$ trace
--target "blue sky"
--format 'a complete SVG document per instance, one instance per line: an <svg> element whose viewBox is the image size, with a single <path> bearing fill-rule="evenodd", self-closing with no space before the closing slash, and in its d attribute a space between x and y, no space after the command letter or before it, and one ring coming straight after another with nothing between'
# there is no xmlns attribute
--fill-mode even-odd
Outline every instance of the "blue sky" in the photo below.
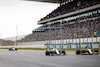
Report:
<svg viewBox="0 0 100 67"><path fill-rule="evenodd" d="M6 38L16 36L16 25L18 29L18 35L24 35L31 34L34 29L39 27L41 25L37 25L37 23L40 19L41 18L42 18L51 12L59 6L59 4L46 3L40 2L27 1L17 0L0 0L0 38Z"/></svg>

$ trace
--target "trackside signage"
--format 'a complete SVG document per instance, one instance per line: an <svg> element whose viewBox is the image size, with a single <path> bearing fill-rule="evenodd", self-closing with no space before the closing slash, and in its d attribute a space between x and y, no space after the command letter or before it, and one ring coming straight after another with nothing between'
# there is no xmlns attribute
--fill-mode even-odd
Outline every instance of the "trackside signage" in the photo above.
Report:
<svg viewBox="0 0 100 67"><path fill-rule="evenodd" d="M99 43L99 49L100 47L100 41Z"/></svg>
<svg viewBox="0 0 100 67"><path fill-rule="evenodd" d="M90 42L87 43L89 49L93 48L92 47L92 43Z"/></svg>
<svg viewBox="0 0 100 67"><path fill-rule="evenodd" d="M53 47L56 48L56 44L53 44Z"/></svg>
<svg viewBox="0 0 100 67"><path fill-rule="evenodd" d="M53 44L50 44L50 48L53 48Z"/></svg>
<svg viewBox="0 0 100 67"><path fill-rule="evenodd" d="M67 49L67 44L63 44L63 48L66 49Z"/></svg>
<svg viewBox="0 0 100 67"><path fill-rule="evenodd" d="M95 42L93 43L92 44L92 48L99 48L99 42Z"/></svg>
<svg viewBox="0 0 100 67"><path fill-rule="evenodd" d="M44 48L48 48L49 49L50 48L50 44L44 44Z"/></svg>
<svg viewBox="0 0 100 67"><path fill-rule="evenodd" d="M47 44L47 48L49 49L50 48L50 44Z"/></svg>
<svg viewBox="0 0 100 67"><path fill-rule="evenodd" d="M76 43L76 48L81 48L80 43Z"/></svg>
<svg viewBox="0 0 100 67"><path fill-rule="evenodd" d="M88 48L92 49L90 48L100 48L100 42L95 42L93 43L89 42L87 43L74 43L62 44L64 43L58 44L44 44L44 48L49 48L47 49L51 48L55 47L53 48L57 48L64 49L62 48L66 49L77 48L85 48L87 44Z"/></svg>
<svg viewBox="0 0 100 67"><path fill-rule="evenodd" d="M76 43L71 43L71 48L76 48Z"/></svg>
<svg viewBox="0 0 100 67"><path fill-rule="evenodd" d="M61 48L59 47L60 45L60 44L56 44L56 48Z"/></svg>
<svg viewBox="0 0 100 67"><path fill-rule="evenodd" d="M47 48L47 44L44 44L44 48Z"/></svg>
<svg viewBox="0 0 100 67"><path fill-rule="evenodd" d="M87 44L88 43L81 43L81 48L85 48Z"/></svg>
<svg viewBox="0 0 100 67"><path fill-rule="evenodd" d="M60 44L60 49L63 49L63 44L64 43Z"/></svg>
<svg viewBox="0 0 100 67"><path fill-rule="evenodd" d="M69 48L67 49L71 49L71 43L68 43L67 47Z"/></svg>

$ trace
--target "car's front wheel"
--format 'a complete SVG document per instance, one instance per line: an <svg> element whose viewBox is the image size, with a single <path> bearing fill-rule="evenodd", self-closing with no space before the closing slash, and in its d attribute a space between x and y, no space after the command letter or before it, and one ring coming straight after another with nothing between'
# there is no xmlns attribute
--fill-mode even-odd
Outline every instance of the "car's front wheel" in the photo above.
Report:
<svg viewBox="0 0 100 67"><path fill-rule="evenodd" d="M63 49L62 54L65 55L66 55L66 53Z"/></svg>
<svg viewBox="0 0 100 67"><path fill-rule="evenodd" d="M76 55L79 55L80 54L80 50L76 50Z"/></svg>

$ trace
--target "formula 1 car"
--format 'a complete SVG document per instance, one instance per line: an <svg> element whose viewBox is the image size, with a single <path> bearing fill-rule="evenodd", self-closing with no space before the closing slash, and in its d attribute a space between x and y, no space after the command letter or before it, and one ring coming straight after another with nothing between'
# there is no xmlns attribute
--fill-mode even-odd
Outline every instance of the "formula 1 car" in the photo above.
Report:
<svg viewBox="0 0 100 67"><path fill-rule="evenodd" d="M91 49L77 49L76 51L76 55L81 55L79 54L84 55L94 55L92 54L97 55L99 54L99 53L98 49L95 49L94 51Z"/></svg>
<svg viewBox="0 0 100 67"><path fill-rule="evenodd" d="M14 51L19 50L17 48L13 47L8 49L10 50L8 51Z"/></svg>
<svg viewBox="0 0 100 67"><path fill-rule="evenodd" d="M53 50L49 50L45 52L45 55L48 56L61 55L66 55L66 52L63 50L59 50L56 48L51 49Z"/></svg>

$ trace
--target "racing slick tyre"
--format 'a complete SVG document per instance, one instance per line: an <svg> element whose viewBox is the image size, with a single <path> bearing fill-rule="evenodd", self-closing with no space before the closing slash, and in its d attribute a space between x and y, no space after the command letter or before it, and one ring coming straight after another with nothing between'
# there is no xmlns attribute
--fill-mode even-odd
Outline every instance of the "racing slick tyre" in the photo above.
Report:
<svg viewBox="0 0 100 67"><path fill-rule="evenodd" d="M98 55L99 53L98 49L95 49L94 52L95 55Z"/></svg>
<svg viewBox="0 0 100 67"><path fill-rule="evenodd" d="M94 52L98 52L98 48L97 50L96 48Z"/></svg>
<svg viewBox="0 0 100 67"><path fill-rule="evenodd" d="M11 51L11 49L8 50Z"/></svg>
<svg viewBox="0 0 100 67"><path fill-rule="evenodd" d="M9 51L13 51L12 47L11 49L10 47Z"/></svg>
<svg viewBox="0 0 100 67"><path fill-rule="evenodd" d="M79 55L80 54L80 50L76 50L76 55Z"/></svg>
<svg viewBox="0 0 100 67"><path fill-rule="evenodd" d="M60 55L61 53L61 51L59 50Z"/></svg>
<svg viewBox="0 0 100 67"><path fill-rule="evenodd" d="M16 47L15 50L18 50Z"/></svg>
<svg viewBox="0 0 100 67"><path fill-rule="evenodd" d="M50 53L51 52L47 51L45 52L46 56L50 55Z"/></svg>
<svg viewBox="0 0 100 67"><path fill-rule="evenodd" d="M66 53L63 49L62 54L65 55L66 55Z"/></svg>

